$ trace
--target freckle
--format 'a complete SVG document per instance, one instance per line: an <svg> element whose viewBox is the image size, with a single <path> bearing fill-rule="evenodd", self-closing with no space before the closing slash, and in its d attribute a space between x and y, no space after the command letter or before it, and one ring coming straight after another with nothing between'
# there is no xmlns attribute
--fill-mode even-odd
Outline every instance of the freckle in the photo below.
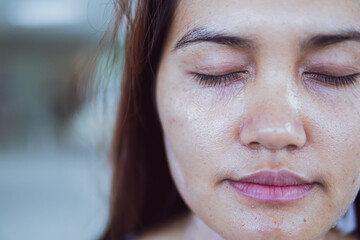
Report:
<svg viewBox="0 0 360 240"><path fill-rule="evenodd" d="M352 180L352 184L354 184L356 179L355 178Z"/></svg>
<svg viewBox="0 0 360 240"><path fill-rule="evenodd" d="M306 219L303 220L305 224L307 221Z"/></svg>

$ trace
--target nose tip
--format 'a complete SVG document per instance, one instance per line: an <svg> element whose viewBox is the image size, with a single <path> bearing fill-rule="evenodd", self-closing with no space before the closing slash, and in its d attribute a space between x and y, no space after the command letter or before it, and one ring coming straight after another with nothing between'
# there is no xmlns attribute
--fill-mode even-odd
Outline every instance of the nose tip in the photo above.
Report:
<svg viewBox="0 0 360 240"><path fill-rule="evenodd" d="M286 149L290 150L302 148L306 142L306 134L302 122L298 120L294 119L285 118L284 116L278 116L277 118L267 119L269 118L260 117L256 119L252 119L245 122L241 128L240 137L241 142L245 145L253 149L258 149L262 147L271 150L277 150Z"/></svg>

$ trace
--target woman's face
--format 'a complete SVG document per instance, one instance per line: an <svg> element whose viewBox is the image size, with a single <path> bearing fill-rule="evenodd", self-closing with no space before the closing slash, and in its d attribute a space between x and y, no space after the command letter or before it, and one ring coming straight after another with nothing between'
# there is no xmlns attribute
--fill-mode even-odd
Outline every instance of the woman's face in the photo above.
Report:
<svg viewBox="0 0 360 240"><path fill-rule="evenodd" d="M156 99L165 139L169 165L178 190L199 221L199 231L215 232L224 239L321 239L343 215L355 197L360 185L360 0L321 0L317 1L283 0L264 1L256 0L181 0L178 7L168 36L157 76Z"/></svg>

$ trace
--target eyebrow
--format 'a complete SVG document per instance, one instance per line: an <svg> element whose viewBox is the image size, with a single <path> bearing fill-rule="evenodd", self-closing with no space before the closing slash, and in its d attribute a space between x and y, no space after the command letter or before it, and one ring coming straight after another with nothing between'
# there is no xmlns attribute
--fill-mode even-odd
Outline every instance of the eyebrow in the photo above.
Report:
<svg viewBox="0 0 360 240"><path fill-rule="evenodd" d="M232 35L222 32L218 32L210 30L203 28L197 28L187 32L176 44L174 50L177 50L184 47L198 43L205 42L210 42L228 46L242 48L251 49L255 49L257 46L254 40L247 38Z"/></svg>
<svg viewBox="0 0 360 240"><path fill-rule="evenodd" d="M177 50L195 44L205 42L209 42L228 46L241 48L248 49L256 49L258 45L255 40L247 37L242 37L233 35L223 32L219 32L212 30L204 28L196 28L191 30L184 34L182 38L176 43L174 50ZM342 30L334 33L316 34L311 36L300 43L301 49L320 48L339 43L347 41L360 41L360 31L354 30Z"/></svg>
<svg viewBox="0 0 360 240"><path fill-rule="evenodd" d="M356 41L360 42L360 31L354 30L343 30L335 33L325 34L320 34L314 35L311 37L305 40L301 43L301 49L318 48L325 47L331 45L347 41Z"/></svg>

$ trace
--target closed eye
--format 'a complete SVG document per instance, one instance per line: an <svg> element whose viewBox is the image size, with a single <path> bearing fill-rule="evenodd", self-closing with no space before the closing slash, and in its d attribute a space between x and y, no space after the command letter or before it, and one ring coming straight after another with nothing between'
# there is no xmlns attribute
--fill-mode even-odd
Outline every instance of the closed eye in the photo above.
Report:
<svg viewBox="0 0 360 240"><path fill-rule="evenodd" d="M333 86L338 87L346 87L352 85L354 85L357 81L360 75L359 73L349 75L339 76L334 76L320 73L312 72L305 72L306 77L324 84Z"/></svg>
<svg viewBox="0 0 360 240"><path fill-rule="evenodd" d="M238 71L240 72L235 72L219 75L211 75L199 73L193 73L194 77L202 86L207 87L225 86L232 82L236 81L243 80L246 74L248 74L248 71Z"/></svg>

